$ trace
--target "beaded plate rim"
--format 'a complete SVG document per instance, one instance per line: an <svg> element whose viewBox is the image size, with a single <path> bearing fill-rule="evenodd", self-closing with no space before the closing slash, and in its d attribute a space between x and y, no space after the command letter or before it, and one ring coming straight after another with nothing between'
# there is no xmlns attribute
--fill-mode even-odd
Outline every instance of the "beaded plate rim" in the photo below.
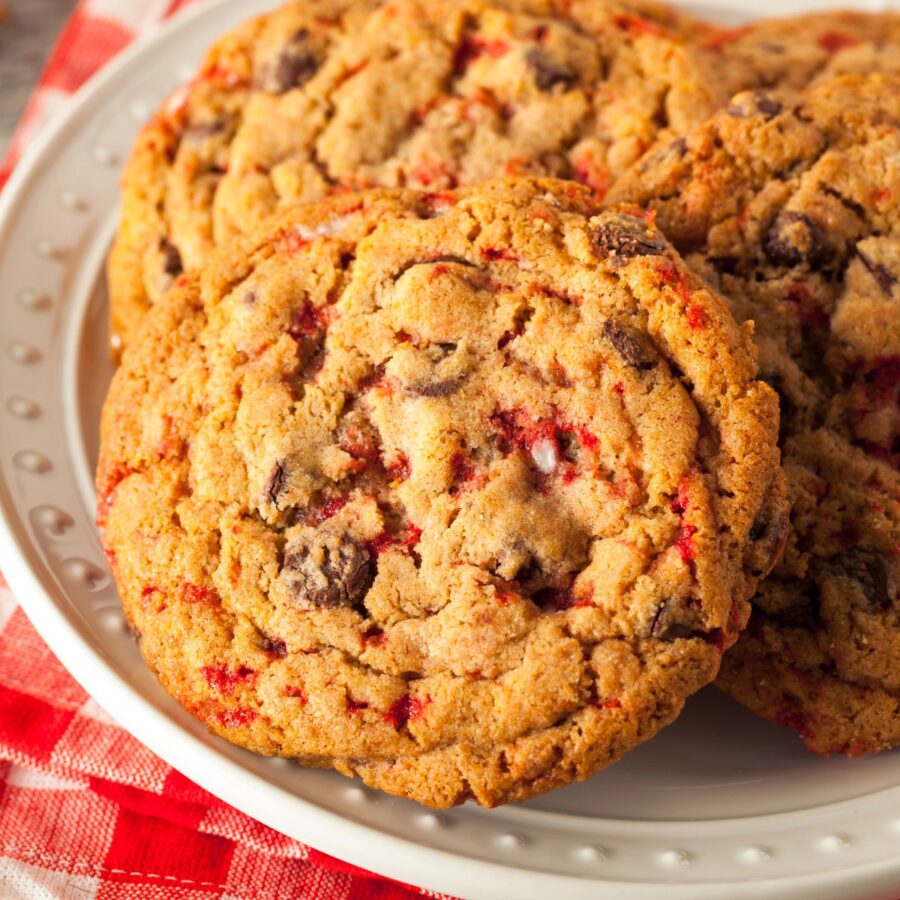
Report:
<svg viewBox="0 0 900 900"><path fill-rule="evenodd" d="M368 869L437 890L472 897L523 897L560 889L568 897L642 897L663 887L669 897L803 897L885 896L900 883L900 783L847 799L774 814L691 820L594 818L549 811L526 804L486 812L469 805L440 813L385 796L337 776L253 756L211 736L162 693L136 659L92 525L92 500L78 404L95 367L85 367L86 332L96 309L96 288L113 225L118 172L134 131L169 90L186 77L208 37L273 4L264 0L214 0L186 11L138 41L76 95L65 114L31 148L0 197L0 445L0 553L6 578L45 640L86 690L119 722L157 754L212 793L275 829ZM753 13L810 11L811 3L781 4L760 0ZM741 3L694 3L696 12L740 15ZM864 4L871 11L900 7L898 2ZM159 80L159 66L167 66L170 74Z"/></svg>

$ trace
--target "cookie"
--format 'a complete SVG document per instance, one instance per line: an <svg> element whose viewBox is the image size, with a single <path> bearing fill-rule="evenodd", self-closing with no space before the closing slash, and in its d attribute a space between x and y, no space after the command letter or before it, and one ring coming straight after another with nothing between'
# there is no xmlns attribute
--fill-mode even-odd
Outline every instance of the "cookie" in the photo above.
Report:
<svg viewBox="0 0 900 900"><path fill-rule="evenodd" d="M719 685L762 716L795 727L813 751L858 754L900 744L900 477L900 405L900 78L893 76L843 77L802 94L758 92L737 95L728 108L693 133L657 150L619 183L615 195L647 206L692 266L725 294L739 320L754 319L762 375L781 395L783 455L793 510L784 558L756 595L750 631L726 658Z"/></svg>
<svg viewBox="0 0 900 900"><path fill-rule="evenodd" d="M754 585L772 566L786 531L786 504L776 445L777 397L754 377L752 346L721 300L688 271L657 229L627 212L598 212L591 192L569 182L514 180L438 193L382 190L333 198L289 210L242 248L219 250L200 275L184 276L154 309L115 377L103 413L98 519L126 611L145 657L168 691L214 731L242 746L360 775L387 791L441 807L472 797L486 806L531 796L599 771L676 717L688 695L716 676L721 656L745 622Z"/></svg>
<svg viewBox="0 0 900 900"><path fill-rule="evenodd" d="M303 0L245 25L212 48L198 77L160 110L138 139L124 175L121 226L110 261L111 330L116 348L129 341L142 315L182 271L201 265L214 245L251 230L268 215L292 203L365 186L409 187L437 191L498 176L532 174L573 178L589 184L598 194L666 128L681 130L703 120L722 100L671 26L690 33L692 23L649 4L626 5L608 0L582 0L558 5L546 0L405 0L379 5L365 0Z"/></svg>
<svg viewBox="0 0 900 900"><path fill-rule="evenodd" d="M892 13L871 14L846 10L793 17L766 19L740 28L720 30L698 35L697 46L700 54L715 71L723 88L731 94L750 89L800 89L847 74L900 73L900 14Z"/></svg>

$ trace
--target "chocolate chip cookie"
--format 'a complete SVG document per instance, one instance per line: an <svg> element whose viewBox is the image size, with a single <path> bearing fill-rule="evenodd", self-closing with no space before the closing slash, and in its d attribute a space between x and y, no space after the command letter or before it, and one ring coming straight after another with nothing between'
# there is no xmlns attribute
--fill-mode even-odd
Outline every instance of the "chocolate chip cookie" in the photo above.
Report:
<svg viewBox="0 0 900 900"><path fill-rule="evenodd" d="M739 28L713 31L699 36L697 43L700 54L715 71L723 88L732 94L748 89L799 88L848 74L900 73L900 14L890 13L870 14L847 10L762 20Z"/></svg>
<svg viewBox="0 0 900 900"><path fill-rule="evenodd" d="M762 375L781 395L782 445L793 511L784 559L757 593L750 631L727 657L719 684L757 713L796 728L813 751L858 754L900 744L900 476L900 406L900 77L846 76L801 93L752 92L739 95L704 127L655 150L619 183L614 196L647 205L688 261L728 298L738 320L754 319Z"/></svg>
<svg viewBox="0 0 900 900"><path fill-rule="evenodd" d="M650 4L625 4L608 0L580 0L558 4L545 0L400 0L382 5L370 0L303 0L245 25L212 48L198 77L169 100L140 135L124 174L121 228L110 260L111 330L116 348L129 340L144 312L184 270L203 264L212 246L252 229L269 214L292 203L365 186L396 186L438 191L499 176L525 174L551 175L584 181L601 197L611 179L651 145L659 132L697 125L724 100L670 25L689 32L692 24Z"/></svg>
<svg viewBox="0 0 900 900"><path fill-rule="evenodd" d="M241 247L217 251L201 274L185 276L150 313L140 339L126 351L103 414L98 519L125 608L146 659L169 692L215 732L253 750L353 773L390 792L442 807L473 797L485 806L525 798L597 772L675 718L688 695L717 676L721 657L745 623L755 582L771 568L786 531L786 503L777 447L777 397L756 378L752 345L721 299L688 270L650 221L627 210L599 212L592 192L570 182L514 180L443 192L371 191L294 207Z"/></svg>

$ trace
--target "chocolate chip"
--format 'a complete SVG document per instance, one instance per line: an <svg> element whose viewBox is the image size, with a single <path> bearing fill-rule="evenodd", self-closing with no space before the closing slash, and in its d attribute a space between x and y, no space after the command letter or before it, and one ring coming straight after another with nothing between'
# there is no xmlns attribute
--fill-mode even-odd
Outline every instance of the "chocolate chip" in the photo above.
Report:
<svg viewBox="0 0 900 900"><path fill-rule="evenodd" d="M592 237L593 246L598 255L607 257L615 264L619 264L630 258L641 256L651 256L664 254L667 246L665 240L649 227L643 219L622 213L607 213L594 229Z"/></svg>
<svg viewBox="0 0 900 900"><path fill-rule="evenodd" d="M553 61L542 51L536 47L529 50L526 55L526 62L533 72L535 84L542 91L549 91L557 84L562 84L568 89L578 78L572 70Z"/></svg>
<svg viewBox="0 0 900 900"><path fill-rule="evenodd" d="M831 558L831 567L838 576L853 581L865 599L867 605L872 611L884 610L890 607L891 601L888 590L889 568L887 561L882 554L857 547Z"/></svg>
<svg viewBox="0 0 900 900"><path fill-rule="evenodd" d="M285 579L293 601L299 609L326 609L350 607L362 600L372 583L374 576L374 569L371 557L366 548L346 534L337 535L330 533L314 532L293 541L286 549L282 575Z"/></svg>
<svg viewBox="0 0 900 900"><path fill-rule="evenodd" d="M280 496L286 487L288 474L286 464L284 460L279 460L275 465L272 472L269 477L266 489L266 496L269 502L273 504L277 503Z"/></svg>
<svg viewBox="0 0 900 900"><path fill-rule="evenodd" d="M207 121L195 122L184 128L183 136L187 139L193 142L198 142L221 133L225 131L226 125L225 121L221 120L211 120Z"/></svg>
<svg viewBox="0 0 900 900"><path fill-rule="evenodd" d="M266 653L277 658L284 658L287 654L287 647L284 641L276 638L272 638L260 633L258 640L260 648Z"/></svg>
<svg viewBox="0 0 900 900"><path fill-rule="evenodd" d="M603 331L605 336L629 365L639 369L646 369L651 368L653 364L638 341L628 329L608 318L604 325Z"/></svg>
<svg viewBox="0 0 900 900"><path fill-rule="evenodd" d="M316 58L305 46L309 34L306 29L300 29L294 35L291 43L283 49L276 62L269 78L268 88L276 93L283 93L294 88L300 87L314 75L318 68L318 62Z"/></svg>
<svg viewBox="0 0 900 900"><path fill-rule="evenodd" d="M688 147L686 138L682 136L673 140L669 146L669 153L675 153L682 157L686 155L688 151Z"/></svg>
<svg viewBox="0 0 900 900"><path fill-rule="evenodd" d="M649 627L649 635L653 638L664 641L673 641L677 639L702 636L703 632L690 622L687 611L677 609L674 602L668 599L660 602L651 620Z"/></svg>
<svg viewBox="0 0 900 900"><path fill-rule="evenodd" d="M316 59L310 53L285 50L281 55L276 66L274 78L277 84L279 93L283 93L289 90L300 86L312 77L318 66Z"/></svg>
<svg viewBox="0 0 900 900"><path fill-rule="evenodd" d="M766 116L767 119L771 119L782 111L783 107L781 103L773 98L764 96L758 100L757 107L760 113Z"/></svg>
<svg viewBox="0 0 900 900"><path fill-rule="evenodd" d="M661 163L677 155L680 159L687 155L688 151L688 144L685 137L678 137L663 147L649 151L642 157L638 165L637 170L642 173L649 171Z"/></svg>
<svg viewBox="0 0 900 900"><path fill-rule="evenodd" d="M726 108L726 112L732 117L745 118L761 114L766 120L770 120L784 109L781 102L770 96L759 92L754 93L746 92L739 94L733 98Z"/></svg>
<svg viewBox="0 0 900 900"><path fill-rule="evenodd" d="M767 574L776 562L784 546L788 530L788 516L779 508L774 508L768 503L764 503L751 526L749 535L751 544L748 563L754 575Z"/></svg>
<svg viewBox="0 0 900 900"><path fill-rule="evenodd" d="M833 254L826 240L825 231L821 225L806 214L793 211L782 211L776 217L769 228L764 241L764 250L771 261L780 266L792 267L805 263L815 270L830 262Z"/></svg>
<svg viewBox="0 0 900 900"><path fill-rule="evenodd" d="M464 379L460 376L436 381L429 381L417 383L409 386L408 389L410 393L424 397L441 397L450 395L456 392L459 388Z"/></svg>
<svg viewBox="0 0 900 900"><path fill-rule="evenodd" d="M420 380L407 385L406 389L411 394L424 397L441 397L450 395L457 392L467 377L467 371L459 371L459 365L454 366L452 362L447 366L441 365L457 351L457 344L452 342L428 344L424 352L433 367L431 373Z"/></svg>
<svg viewBox="0 0 900 900"><path fill-rule="evenodd" d="M160 242L160 249L163 255L163 269L166 275L172 277L176 277L183 273L183 266L180 254L176 246L163 237Z"/></svg>
<svg viewBox="0 0 900 900"><path fill-rule="evenodd" d="M857 249L858 256L863 264L873 277L884 295L890 299L892 296L893 286L897 283L897 279L889 269L881 263L874 260L866 254Z"/></svg>

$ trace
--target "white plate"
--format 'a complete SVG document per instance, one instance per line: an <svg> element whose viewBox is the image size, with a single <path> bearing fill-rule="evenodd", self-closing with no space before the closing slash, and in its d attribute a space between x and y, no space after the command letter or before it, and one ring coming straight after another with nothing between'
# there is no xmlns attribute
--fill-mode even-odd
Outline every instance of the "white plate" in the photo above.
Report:
<svg viewBox="0 0 900 900"><path fill-rule="evenodd" d="M116 595L94 530L92 478L99 408L112 370L107 358L102 267L113 227L119 170L139 124L176 85L190 75L204 47L239 20L272 4L261 0L219 0L194 9L150 35L104 70L73 102L66 116L34 147L0 199L0 508L0 557L5 575L40 633L83 686L134 735L196 782L252 816L326 852L399 879L467 897L645 897L662 893L671 898L732 897L895 898L900 890L900 753L856 760L812 758L792 733L756 719L710 688L694 699L676 725L605 773L527 804L486 811L469 805L439 814L377 793L331 773L258 757L212 737L159 688L125 631ZM709 2L689 9L739 22L738 4ZM810 4L756 1L753 12L774 14L810 9Z"/></svg>

